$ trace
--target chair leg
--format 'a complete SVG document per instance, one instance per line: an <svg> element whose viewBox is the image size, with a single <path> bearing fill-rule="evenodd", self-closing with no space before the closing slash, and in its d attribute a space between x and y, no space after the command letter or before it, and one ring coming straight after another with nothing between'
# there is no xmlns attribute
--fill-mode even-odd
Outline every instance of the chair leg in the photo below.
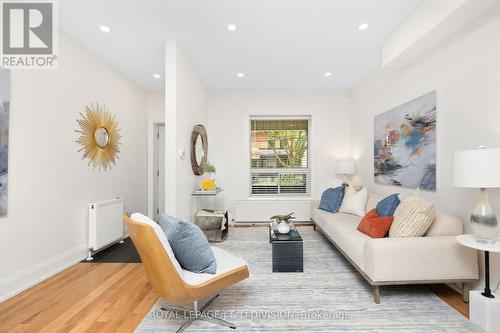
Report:
<svg viewBox="0 0 500 333"><path fill-rule="evenodd" d="M469 298L470 284L466 283L463 283L462 286L462 294L463 302L467 304L469 303Z"/></svg>
<svg viewBox="0 0 500 333"><path fill-rule="evenodd" d="M198 319L194 317L192 317L190 318L185 322L184 323L176 332L176 333L180 333L182 332L188 327L196 320Z"/></svg>
<svg viewBox="0 0 500 333"><path fill-rule="evenodd" d="M192 311L187 309L173 306L169 306L168 308L164 307L161 307L161 310L164 311L183 312L185 313L190 311ZM199 311L202 311L208 307L219 295L220 294L217 294L210 299L201 307Z"/></svg>
<svg viewBox="0 0 500 333"><path fill-rule="evenodd" d="M202 320L223 326L228 327L232 329L236 329L236 327L234 324L222 319L208 313L204 313L204 310L220 295L218 294L217 294L210 299L200 308L200 312L196 312L198 317L197 320ZM197 303L195 300L195 308L197 307Z"/></svg>
<svg viewBox="0 0 500 333"><path fill-rule="evenodd" d="M380 304L380 286L373 286L374 300L376 304Z"/></svg>
<svg viewBox="0 0 500 333"><path fill-rule="evenodd" d="M161 310L164 311L182 312L189 312L190 310L182 308L171 306L167 307L169 308L163 307L161 307Z"/></svg>
<svg viewBox="0 0 500 333"><path fill-rule="evenodd" d="M202 320L223 326L228 327L232 329L236 329L236 327L234 324L220 318L218 318L212 315L205 314L200 319Z"/></svg>
<svg viewBox="0 0 500 333"><path fill-rule="evenodd" d="M220 295L217 294L211 298L200 308L198 301L194 301L192 310L193 316L188 318L183 324L176 332L179 333L183 332L186 328L190 326L194 321L199 320L205 321L227 327L232 329L236 329L236 326L234 324L222 319L208 313L204 313L204 310ZM176 307L164 308L160 308L164 311L168 311L183 312L185 317L189 311L189 310L184 309Z"/></svg>
<svg viewBox="0 0 500 333"><path fill-rule="evenodd" d="M210 299L201 307L200 311L204 311L219 295L220 294L217 294Z"/></svg>

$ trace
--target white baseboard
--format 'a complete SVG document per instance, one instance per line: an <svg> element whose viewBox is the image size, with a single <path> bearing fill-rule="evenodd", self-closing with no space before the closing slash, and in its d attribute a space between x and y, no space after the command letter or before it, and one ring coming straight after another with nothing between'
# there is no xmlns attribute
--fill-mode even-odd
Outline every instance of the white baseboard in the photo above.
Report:
<svg viewBox="0 0 500 333"><path fill-rule="evenodd" d="M82 244L60 254L28 267L6 277L0 279L0 303L15 295L31 287L56 274L86 258L88 249L88 244Z"/></svg>

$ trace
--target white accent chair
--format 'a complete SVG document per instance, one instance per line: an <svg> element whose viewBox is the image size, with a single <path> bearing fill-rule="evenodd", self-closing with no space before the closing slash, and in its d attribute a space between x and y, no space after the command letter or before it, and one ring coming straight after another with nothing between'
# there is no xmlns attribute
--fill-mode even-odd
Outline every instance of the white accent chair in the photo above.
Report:
<svg viewBox="0 0 500 333"><path fill-rule="evenodd" d="M202 320L235 329L235 325L224 320L203 312L217 296L219 291L240 281L246 279L249 275L248 265L245 261L217 247L211 247L217 262L216 274L198 274L183 269L178 262L164 233L160 226L149 218L139 213L135 213L130 216L124 215L124 220L126 224L131 238L142 260L150 283L155 291L170 305L172 310L186 313L187 310L175 307L193 303L193 315L187 318L186 322L176 332L183 332L193 321ZM199 300L211 295L216 295L200 308L198 304Z"/></svg>

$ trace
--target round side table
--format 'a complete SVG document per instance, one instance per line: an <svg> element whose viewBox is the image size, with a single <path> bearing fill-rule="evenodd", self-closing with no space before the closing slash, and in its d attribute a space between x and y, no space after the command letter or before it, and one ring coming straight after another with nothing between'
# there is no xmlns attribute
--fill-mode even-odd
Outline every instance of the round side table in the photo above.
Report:
<svg viewBox="0 0 500 333"><path fill-rule="evenodd" d="M456 237L457 242L462 245L467 247L472 248L479 250L484 251L485 263L485 287L484 292L480 293L485 297L490 298L496 297L491 293L490 284L490 277L489 256L489 252L500 252L500 240L495 241L486 243L487 242L479 242L475 236L471 234L464 234Z"/></svg>

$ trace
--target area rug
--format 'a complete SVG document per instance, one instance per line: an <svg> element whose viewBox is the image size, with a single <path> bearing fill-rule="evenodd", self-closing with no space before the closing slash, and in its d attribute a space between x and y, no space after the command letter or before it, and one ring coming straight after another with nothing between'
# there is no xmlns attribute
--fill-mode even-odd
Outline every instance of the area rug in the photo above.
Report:
<svg viewBox="0 0 500 333"><path fill-rule="evenodd" d="M409 286L381 287L381 304L374 304L372 288L328 241L322 234L309 228L299 228L304 241L304 273L271 273L271 246L268 241L267 227L232 228L226 241L216 245L247 260L250 270L250 278L222 291L219 297L209 306L207 310L237 325L237 332L446 332L454 333L464 332L481 332L477 327L423 286ZM160 310L166 304L160 300L153 307L137 328L135 332L175 332L184 321L182 317ZM202 321L196 321L185 332L231 332L232 330Z"/></svg>

